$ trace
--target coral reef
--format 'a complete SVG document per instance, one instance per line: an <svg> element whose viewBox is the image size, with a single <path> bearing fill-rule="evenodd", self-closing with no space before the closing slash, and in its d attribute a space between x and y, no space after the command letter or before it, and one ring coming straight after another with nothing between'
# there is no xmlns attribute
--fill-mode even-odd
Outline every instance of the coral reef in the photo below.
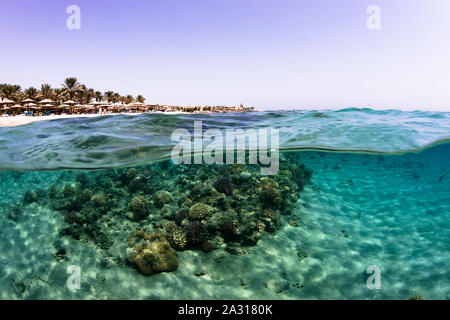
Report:
<svg viewBox="0 0 450 320"><path fill-rule="evenodd" d="M10 219L17 221L27 205L36 201L49 205L51 209L60 212L66 224L59 234L92 244L106 251L115 243L124 243L126 236L137 230L160 230L153 236L142 231L133 235L133 254L130 260L145 274L151 274L160 270L170 270L175 264L174 250L201 250L205 252L222 249L237 255L246 254L249 246L255 246L263 235L277 232L283 223L296 227L300 225L299 217L292 213L301 190L309 183L313 171L306 169L293 155L281 154L279 172L272 176L261 177L259 165L174 165L169 161L135 168L85 172L77 174L61 173L60 182L74 180L72 184L55 183L46 190L33 190L27 191L20 206L4 209ZM164 251L171 258L170 266L157 259L156 267L148 262L153 260L152 255L162 255ZM127 259L117 258L118 263L125 263Z"/></svg>
<svg viewBox="0 0 450 320"><path fill-rule="evenodd" d="M264 203L269 205L274 206L278 205L280 201L280 193L278 183L274 180L270 178L264 177L262 178L261 178L259 183L258 188L260 195L260 200Z"/></svg>
<svg viewBox="0 0 450 320"><path fill-rule="evenodd" d="M131 180L132 179L136 177L137 175L137 170L134 168L129 168L126 172L126 177Z"/></svg>
<svg viewBox="0 0 450 320"><path fill-rule="evenodd" d="M102 194L97 194L92 196L91 196L90 200L94 205L95 207L99 208L103 208L107 205L107 201L104 195Z"/></svg>
<svg viewBox="0 0 450 320"><path fill-rule="evenodd" d="M187 239L186 235L181 228L174 223L175 222L169 221L165 226L165 234L167 239L172 247L177 250L183 250L187 244Z"/></svg>
<svg viewBox="0 0 450 320"><path fill-rule="evenodd" d="M228 196L231 195L233 190L231 182L227 177L224 177L214 182L213 186L218 192L223 193Z"/></svg>
<svg viewBox="0 0 450 320"><path fill-rule="evenodd" d="M200 220L205 218L213 209L212 207L204 203L196 203L190 208L189 213L189 218L195 220Z"/></svg>
<svg viewBox="0 0 450 320"><path fill-rule="evenodd" d="M186 237L189 244L193 246L197 246L202 244L206 241L208 240L209 233L205 226L200 222L199 221L195 221L191 223L187 229L186 233Z"/></svg>
<svg viewBox="0 0 450 320"><path fill-rule="evenodd" d="M168 272L176 270L178 266L178 261L176 253L162 233L157 231L149 234L142 230L139 230L131 235L129 242L128 257L129 261L136 265L140 272L145 275L151 275L158 272Z"/></svg>
<svg viewBox="0 0 450 320"><path fill-rule="evenodd" d="M128 190L129 188L130 193L135 193L142 192L146 194L149 194L151 191L151 186L147 185L147 184L144 179L138 177L131 180L128 185Z"/></svg>
<svg viewBox="0 0 450 320"><path fill-rule="evenodd" d="M129 204L129 208L130 210L133 214L133 219L137 221L144 219L149 215L149 203L147 199L145 197L141 196L137 196L133 197Z"/></svg>
<svg viewBox="0 0 450 320"><path fill-rule="evenodd" d="M153 200L155 205L157 208L161 208L166 204L170 203L172 200L172 196L168 191L164 190L160 190L154 194Z"/></svg>

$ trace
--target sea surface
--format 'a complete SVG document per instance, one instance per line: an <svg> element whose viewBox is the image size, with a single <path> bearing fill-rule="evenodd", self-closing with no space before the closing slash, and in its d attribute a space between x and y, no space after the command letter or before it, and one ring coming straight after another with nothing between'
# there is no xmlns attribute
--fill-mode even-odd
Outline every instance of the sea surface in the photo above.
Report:
<svg viewBox="0 0 450 320"><path fill-rule="evenodd" d="M161 114L121 115L41 121L22 126L0 127L0 299L411 299L450 299L450 113L438 112L356 109L333 111L284 111L218 114L176 115ZM195 140L194 121L201 121L203 132L209 129L279 130L279 170L275 176L262 176L258 165L174 164L170 155L177 142L171 138L176 129L187 129ZM143 230L148 234L161 230L173 251L163 251L178 262L176 268L164 266L167 270L150 274L132 258L134 248L130 243L137 230ZM208 208L195 216L193 207ZM79 288L73 279L79 267Z"/></svg>

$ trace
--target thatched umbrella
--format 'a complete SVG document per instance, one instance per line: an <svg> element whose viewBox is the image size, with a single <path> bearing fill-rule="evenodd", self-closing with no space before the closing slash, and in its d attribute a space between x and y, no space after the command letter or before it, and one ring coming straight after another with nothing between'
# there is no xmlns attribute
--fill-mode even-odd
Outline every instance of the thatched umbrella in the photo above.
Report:
<svg viewBox="0 0 450 320"><path fill-rule="evenodd" d="M0 111L5 111L5 114L10 108L6 106L2 108L0 108Z"/></svg>
<svg viewBox="0 0 450 320"><path fill-rule="evenodd" d="M4 98L1 102L0 100L0 105L15 104L15 101L11 100L7 98Z"/></svg>
<svg viewBox="0 0 450 320"><path fill-rule="evenodd" d="M45 99L40 101L37 103L42 104L48 104L53 105L54 103L54 101L50 99Z"/></svg>
<svg viewBox="0 0 450 320"><path fill-rule="evenodd" d="M17 110L23 107L18 104L16 104L10 107L12 109L16 109Z"/></svg>
<svg viewBox="0 0 450 320"><path fill-rule="evenodd" d="M29 104L27 103L32 103L36 102L32 99L28 98L23 100L20 102L25 103Z"/></svg>
<svg viewBox="0 0 450 320"><path fill-rule="evenodd" d="M68 101L63 102L63 104L68 105L74 105L78 103L72 100L68 100Z"/></svg>

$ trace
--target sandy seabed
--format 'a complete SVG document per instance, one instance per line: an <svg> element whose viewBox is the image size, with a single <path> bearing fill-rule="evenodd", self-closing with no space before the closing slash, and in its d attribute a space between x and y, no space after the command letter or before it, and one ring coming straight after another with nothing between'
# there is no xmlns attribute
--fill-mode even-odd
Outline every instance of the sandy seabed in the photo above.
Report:
<svg viewBox="0 0 450 320"><path fill-rule="evenodd" d="M208 253L197 251L179 252L179 268L174 272L143 276L130 266L116 264L110 257L124 257L129 233L117 234L115 244L105 252L97 250L92 246L58 234L64 223L61 215L35 203L30 205L16 223L0 215L0 299L405 299L418 294L427 299L450 299L450 216L450 178L445 176L449 160L415 155L380 157L376 156L305 152L301 157L307 167L314 169L312 181L300 195L295 213L299 215L302 223L298 228L287 224L287 216L283 217L282 226L276 235L266 234L246 255L235 256L221 249ZM19 175L0 173L0 197L2 204L20 201L26 189L45 188L56 182L60 174L56 172L41 173L30 172ZM71 291L67 288L67 266L75 265L81 267L81 290ZM369 290L366 285L368 275L365 270L373 264L381 268L381 290ZM54 259L55 243L62 243L67 250L68 261ZM66 181L72 181L77 172L68 172Z"/></svg>

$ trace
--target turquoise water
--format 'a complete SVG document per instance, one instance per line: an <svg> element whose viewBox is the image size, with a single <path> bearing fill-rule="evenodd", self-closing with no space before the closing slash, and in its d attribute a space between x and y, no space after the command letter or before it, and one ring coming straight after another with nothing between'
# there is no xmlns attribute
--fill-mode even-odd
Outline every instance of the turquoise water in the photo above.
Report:
<svg viewBox="0 0 450 320"><path fill-rule="evenodd" d="M0 299L377 299L407 299L418 295L426 299L450 299L450 143L450 113L385 111L346 109L341 111L275 112L237 114L113 116L45 121L12 128L0 128L0 209ZM173 145L169 135L177 128L192 130L194 120L202 120L205 128L276 128L280 130L280 171L273 177L261 177L258 165L174 165L169 159ZM145 230L148 234L161 229L174 251L178 267L150 274L133 262L129 238L136 230ZM81 270L80 290L68 290L68 266L78 266ZM376 265L380 270L380 289L368 289L366 268ZM205 215L195 219L192 207L199 203L206 208ZM204 235L195 228L199 223L208 230Z"/></svg>

